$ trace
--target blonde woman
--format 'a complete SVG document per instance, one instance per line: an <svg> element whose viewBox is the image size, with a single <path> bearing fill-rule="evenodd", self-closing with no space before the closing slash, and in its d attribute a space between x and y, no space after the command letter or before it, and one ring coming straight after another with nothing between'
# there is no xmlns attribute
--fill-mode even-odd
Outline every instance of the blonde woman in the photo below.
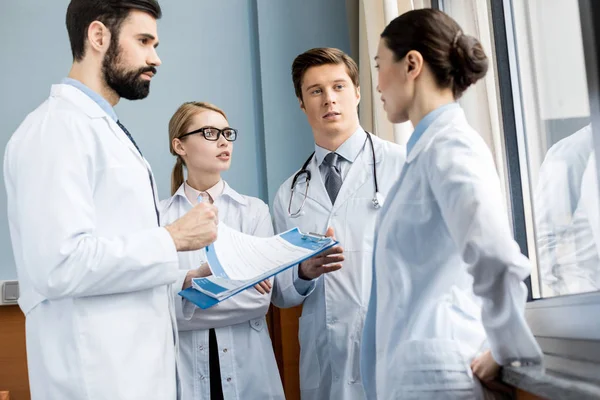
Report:
<svg viewBox="0 0 600 400"><path fill-rule="evenodd" d="M180 353L180 373L183 399L285 399L265 318L270 302L272 281L268 280L207 310L202 310L177 295L175 300L179 333ZM233 144L238 134L237 130L230 127L225 112L213 105L201 102L188 102L179 107L171 119L169 125L170 152L177 158L172 174L171 197L161 202L161 223L168 224L188 212L199 201L214 203L218 210L220 220L230 227L245 233L260 236L269 236L274 234L268 206L259 199L239 194L221 178L221 173L229 169L233 151ZM181 272L175 289L189 287L205 257L204 250L178 253ZM187 171L188 178L184 179L184 165Z"/></svg>

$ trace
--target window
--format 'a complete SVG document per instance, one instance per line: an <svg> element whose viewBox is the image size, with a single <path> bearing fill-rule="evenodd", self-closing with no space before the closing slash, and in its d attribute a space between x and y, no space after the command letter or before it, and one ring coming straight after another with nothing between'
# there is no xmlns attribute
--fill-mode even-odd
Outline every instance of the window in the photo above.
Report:
<svg viewBox="0 0 600 400"><path fill-rule="evenodd" d="M528 214L526 218L529 256L537 270L536 293L539 298L596 291L600 284L600 265L592 228L595 211L598 207L598 191L592 189L590 180L597 182L595 171L593 144L578 0L565 0L549 2L540 0L512 0L513 18L523 122L523 147L518 151L524 155L528 181Z"/></svg>
<svg viewBox="0 0 600 400"><path fill-rule="evenodd" d="M488 113L490 126L480 130L484 136L492 134L488 144L502 143L501 157L497 156L498 149L491 146L501 177L505 175L507 196L515 237L522 250L532 261L532 273L529 284L531 297L526 310L526 318L545 354L545 370L597 381L600 373L600 276L600 199L597 152L600 157L600 3L593 0L458 0L439 0L434 4L455 18L468 33L477 35L487 51L485 32L491 32L491 53L496 98L493 89L488 89L487 104L480 97L474 105L463 104L467 114ZM499 112L496 116L489 112L495 100Z"/></svg>

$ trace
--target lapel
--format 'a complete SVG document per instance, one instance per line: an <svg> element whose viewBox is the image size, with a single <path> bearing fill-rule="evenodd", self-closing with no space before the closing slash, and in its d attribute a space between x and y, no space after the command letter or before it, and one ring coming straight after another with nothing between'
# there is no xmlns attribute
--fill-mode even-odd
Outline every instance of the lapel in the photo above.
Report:
<svg viewBox="0 0 600 400"><path fill-rule="evenodd" d="M64 98L87 115L91 119L103 119L108 125L109 130L115 135L117 139L125 145L133 153L136 158L145 168L148 172L149 177L153 193L155 207L158 215L158 209L157 205L159 202L157 189L150 165L142 156L125 133L109 115L92 99L80 90L70 85L64 84L52 85L51 95Z"/></svg>
<svg viewBox="0 0 600 400"><path fill-rule="evenodd" d="M151 174L151 167L147 161L140 153L136 148L132 142L125 133L112 118L106 116L105 120L106 119L113 134L125 145L146 168Z"/></svg>
<svg viewBox="0 0 600 400"><path fill-rule="evenodd" d="M92 99L80 90L70 85L64 84L58 84L52 86L52 95L62 97L86 114L91 119L104 119L108 125L110 130L129 150L133 152L135 156L151 173L151 169L148 163L141 155L123 131L109 115Z"/></svg>
<svg viewBox="0 0 600 400"><path fill-rule="evenodd" d="M333 212L337 211L342 205L355 195L355 194L372 176L373 172L373 158L371 146L368 139L367 139L359 155L355 161L351 166L344 180L333 207ZM371 135L376 156L376 162L378 165L381 163L383 155L381 143ZM327 196L325 189L323 184L323 189ZM326 200L329 200L328 195ZM374 194L374 187L372 191Z"/></svg>
<svg viewBox="0 0 600 400"><path fill-rule="evenodd" d="M439 115L423 133L412 149L407 155L406 162L408 164L412 163L422 151L426 149L440 130L451 125L453 123L462 123L462 121L466 121L464 111L459 107L446 110Z"/></svg>
<svg viewBox="0 0 600 400"><path fill-rule="evenodd" d="M324 184L315 156L313 156L309 164L308 169L311 173L311 180L309 185L307 197L312 200L324 207L327 211L331 211L332 205L328 194L325 188ZM298 190L305 190L305 185L298 185Z"/></svg>
<svg viewBox="0 0 600 400"><path fill-rule="evenodd" d="M113 119L107 116L104 118L108 122L110 129L117 138L132 152L139 162L143 163L142 164L148 172L149 177L153 193L155 205L159 203L158 192L156 184L150 164L147 161L140 153L125 133Z"/></svg>

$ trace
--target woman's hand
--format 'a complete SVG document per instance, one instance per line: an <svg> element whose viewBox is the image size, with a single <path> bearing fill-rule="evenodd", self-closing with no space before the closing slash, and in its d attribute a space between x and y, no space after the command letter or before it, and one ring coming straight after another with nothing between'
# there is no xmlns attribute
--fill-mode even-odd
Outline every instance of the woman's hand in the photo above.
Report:
<svg viewBox="0 0 600 400"><path fill-rule="evenodd" d="M272 286L269 280L267 279L254 286L255 289L260 293L264 295L265 294L269 293L271 290Z"/></svg>
<svg viewBox="0 0 600 400"><path fill-rule="evenodd" d="M182 288L184 290L192 286L192 279L196 278L207 277L212 275L209 265L207 263L203 263L199 268L190 270L187 272Z"/></svg>
<svg viewBox="0 0 600 400"><path fill-rule="evenodd" d="M480 381L484 382L488 382L492 381L498 377L500 369L500 365L494 360L492 356L491 351L488 350L473 360L471 364L471 368L474 374Z"/></svg>

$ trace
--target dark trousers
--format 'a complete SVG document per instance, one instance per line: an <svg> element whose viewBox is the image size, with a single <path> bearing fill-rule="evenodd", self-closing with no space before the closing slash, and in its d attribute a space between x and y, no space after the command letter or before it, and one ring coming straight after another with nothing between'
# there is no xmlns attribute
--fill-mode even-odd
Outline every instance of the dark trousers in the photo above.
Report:
<svg viewBox="0 0 600 400"><path fill-rule="evenodd" d="M219 352L217 342L216 334L214 329L209 329L209 364L210 386L210 395L211 400L224 400L221 381L220 365L219 360Z"/></svg>

